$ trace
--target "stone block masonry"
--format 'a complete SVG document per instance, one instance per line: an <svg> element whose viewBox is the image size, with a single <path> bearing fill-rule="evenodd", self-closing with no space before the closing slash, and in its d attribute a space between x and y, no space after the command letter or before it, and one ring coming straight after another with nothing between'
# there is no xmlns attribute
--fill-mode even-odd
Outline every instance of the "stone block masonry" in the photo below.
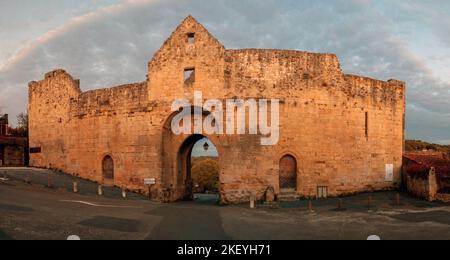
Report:
<svg viewBox="0 0 450 260"><path fill-rule="evenodd" d="M223 204L246 202L252 193L262 200L269 187L279 197L285 190L280 186L280 162L285 162L283 169L291 169L296 181L292 188L299 197L336 196L352 193L396 188L400 183L404 140L405 84L397 80L381 81L342 73L337 55L281 50L264 50L258 49L228 50L190 15L182 22L148 64L147 81L112 88L82 92L78 81L61 69L46 74L44 80L29 83L29 110L30 146L40 152L29 155L32 166L56 169L101 183L113 185L144 193L149 191L143 179L156 178L156 184L150 190L152 198L157 201L170 202L190 197L191 184L188 168L189 150L199 138L207 137L213 142L219 152L220 180L220 199ZM191 136L175 136L170 129L170 120L177 113L171 112L171 104L176 99L184 98L192 101L195 91L202 91L204 99L280 99L280 142L273 146L260 146L260 136L249 135ZM191 75L185 80L186 72Z"/></svg>

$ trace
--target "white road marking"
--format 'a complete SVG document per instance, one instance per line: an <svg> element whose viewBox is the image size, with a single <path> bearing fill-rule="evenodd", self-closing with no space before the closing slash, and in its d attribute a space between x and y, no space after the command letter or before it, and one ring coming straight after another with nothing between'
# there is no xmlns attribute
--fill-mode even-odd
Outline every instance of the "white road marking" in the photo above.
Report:
<svg viewBox="0 0 450 260"><path fill-rule="evenodd" d="M381 240L381 237L376 235L372 235L368 237L367 240L370 241L377 241Z"/></svg>
<svg viewBox="0 0 450 260"><path fill-rule="evenodd" d="M71 235L66 239L69 241L77 241L82 239L78 236L76 235Z"/></svg>
<svg viewBox="0 0 450 260"><path fill-rule="evenodd" d="M102 205L94 203L84 201L68 200L60 200L60 202L78 203L81 204L96 207L100 207L117 208L139 208L141 207L126 206L108 205Z"/></svg>

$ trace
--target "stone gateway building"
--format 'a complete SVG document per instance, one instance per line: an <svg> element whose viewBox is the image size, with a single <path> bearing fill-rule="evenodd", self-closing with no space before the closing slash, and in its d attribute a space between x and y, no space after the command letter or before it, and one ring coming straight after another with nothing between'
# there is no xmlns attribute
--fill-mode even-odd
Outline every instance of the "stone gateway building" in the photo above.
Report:
<svg viewBox="0 0 450 260"><path fill-rule="evenodd" d="M192 198L192 183L190 175L190 157L194 143L206 137L216 146L219 156L220 178L220 201L224 204L248 201L253 192L260 199L264 199L267 190L273 191L280 198L287 194L314 198L396 188L400 185L404 141L405 83L395 80L381 81L343 73L336 55L310 53L297 51L256 49L228 50L190 15L182 22L149 63L147 81L105 89L81 92L80 82L64 71L58 70L46 74L44 80L29 83L30 165L59 170L104 184L117 186L143 193L149 192L154 200L168 202ZM194 91L202 91L204 99L280 99L280 131L278 145L262 146L260 142L261 135L175 135L171 129L171 119L178 113L171 110L172 101L182 98L193 101ZM153 178L157 182L149 189L143 180ZM209 112L203 111L201 116L206 116Z"/></svg>

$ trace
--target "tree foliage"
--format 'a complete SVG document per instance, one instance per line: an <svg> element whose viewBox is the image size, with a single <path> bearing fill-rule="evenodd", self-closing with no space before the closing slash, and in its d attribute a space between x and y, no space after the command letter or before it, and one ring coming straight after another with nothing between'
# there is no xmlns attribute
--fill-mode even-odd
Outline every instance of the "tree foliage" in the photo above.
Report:
<svg viewBox="0 0 450 260"><path fill-rule="evenodd" d="M428 143L423 141L417 140L407 140L405 144L405 150L408 152L416 151L431 150L448 154L450 154L450 145L443 145Z"/></svg>
<svg viewBox="0 0 450 260"><path fill-rule="evenodd" d="M211 157L195 157L197 158L192 158L191 163L191 175L193 182L196 187L196 191L202 193L209 191L212 192L219 192L219 167L217 158Z"/></svg>
<svg viewBox="0 0 450 260"><path fill-rule="evenodd" d="M17 127L13 128L9 128L9 132L12 136L19 137L28 137L28 114L22 113L17 116Z"/></svg>

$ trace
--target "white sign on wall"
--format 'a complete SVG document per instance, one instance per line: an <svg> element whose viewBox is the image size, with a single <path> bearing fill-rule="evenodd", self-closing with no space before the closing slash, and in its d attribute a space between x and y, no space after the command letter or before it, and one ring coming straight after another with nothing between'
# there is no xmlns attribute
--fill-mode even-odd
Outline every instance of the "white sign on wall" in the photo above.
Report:
<svg viewBox="0 0 450 260"><path fill-rule="evenodd" d="M385 181L388 182L393 182L394 180L394 165L392 164L386 164L386 172Z"/></svg>
<svg viewBox="0 0 450 260"><path fill-rule="evenodd" d="M156 183L156 179L154 178L146 178L148 179L144 179L144 184L147 185L155 185Z"/></svg>

